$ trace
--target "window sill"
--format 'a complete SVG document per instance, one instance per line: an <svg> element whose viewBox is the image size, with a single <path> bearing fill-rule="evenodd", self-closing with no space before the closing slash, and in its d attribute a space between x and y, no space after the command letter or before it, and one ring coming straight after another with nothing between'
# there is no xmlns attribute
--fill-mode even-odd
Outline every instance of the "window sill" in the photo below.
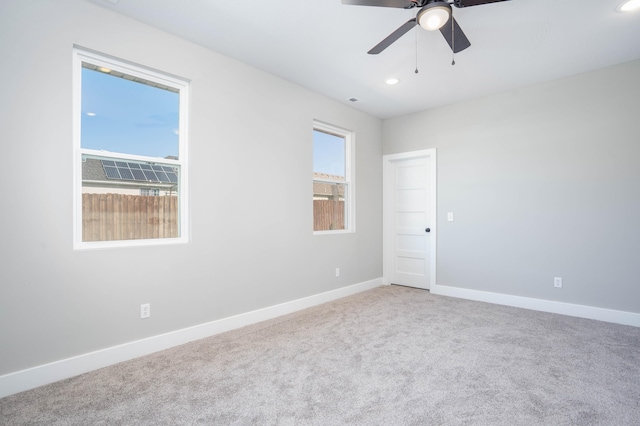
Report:
<svg viewBox="0 0 640 426"><path fill-rule="evenodd" d="M351 234L355 232L352 230L329 230L327 231L313 231L313 235L330 235L347 234Z"/></svg>
<svg viewBox="0 0 640 426"><path fill-rule="evenodd" d="M170 245L185 244L189 242L188 238L184 237L180 237L178 238L158 238L148 239L126 240L99 241L87 242L76 242L73 248L78 251L89 250L94 250L131 247L138 247L161 246Z"/></svg>

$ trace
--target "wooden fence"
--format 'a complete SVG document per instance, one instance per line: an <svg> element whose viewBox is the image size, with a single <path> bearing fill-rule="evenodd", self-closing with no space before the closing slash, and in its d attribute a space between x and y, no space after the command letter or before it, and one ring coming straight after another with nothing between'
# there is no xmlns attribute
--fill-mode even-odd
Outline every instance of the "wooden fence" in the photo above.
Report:
<svg viewBox="0 0 640 426"><path fill-rule="evenodd" d="M313 200L314 210L314 231L335 230L345 229L345 219L344 215L345 211L344 205L344 201L324 200Z"/></svg>
<svg viewBox="0 0 640 426"><path fill-rule="evenodd" d="M179 237L178 219L178 196L147 196L116 194L83 194L82 201L83 241L106 241Z"/></svg>
<svg viewBox="0 0 640 426"><path fill-rule="evenodd" d="M178 196L147 196L116 194L83 194L82 202L83 242L98 241L127 240L179 237L178 218ZM322 200L314 200L314 231L333 230L345 229L344 208L344 201Z"/></svg>

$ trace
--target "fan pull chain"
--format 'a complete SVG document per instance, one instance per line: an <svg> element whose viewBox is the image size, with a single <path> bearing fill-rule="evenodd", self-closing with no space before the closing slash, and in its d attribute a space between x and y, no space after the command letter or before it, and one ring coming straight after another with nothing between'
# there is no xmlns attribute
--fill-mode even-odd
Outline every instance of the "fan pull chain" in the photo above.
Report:
<svg viewBox="0 0 640 426"><path fill-rule="evenodd" d="M415 55L415 64L416 62L415 74L417 74L419 73L418 68L418 31L414 31L415 35L415 50L416 48Z"/></svg>
<svg viewBox="0 0 640 426"><path fill-rule="evenodd" d="M452 37L452 61L451 65L454 66L455 64L455 33L454 28L455 22L453 19L453 15L452 13L450 20L451 18Z"/></svg>

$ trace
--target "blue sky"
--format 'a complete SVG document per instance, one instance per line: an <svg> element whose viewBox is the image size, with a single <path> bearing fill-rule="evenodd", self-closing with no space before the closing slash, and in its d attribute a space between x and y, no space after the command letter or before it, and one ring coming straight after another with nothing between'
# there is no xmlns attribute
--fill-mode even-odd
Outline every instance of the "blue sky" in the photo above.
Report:
<svg viewBox="0 0 640 426"><path fill-rule="evenodd" d="M82 67L82 105L81 138L82 148L162 158L169 156L178 156L178 134L179 94ZM314 172L340 176L345 176L345 153L344 138L313 130L313 144Z"/></svg>
<svg viewBox="0 0 640 426"><path fill-rule="evenodd" d="M83 148L155 157L178 156L178 132L179 94L169 91L134 82L82 67L82 106L81 139Z"/></svg>
<svg viewBox="0 0 640 426"><path fill-rule="evenodd" d="M345 176L345 142L343 137L339 137L315 130L314 129L313 137L314 172L323 173L339 176Z"/></svg>

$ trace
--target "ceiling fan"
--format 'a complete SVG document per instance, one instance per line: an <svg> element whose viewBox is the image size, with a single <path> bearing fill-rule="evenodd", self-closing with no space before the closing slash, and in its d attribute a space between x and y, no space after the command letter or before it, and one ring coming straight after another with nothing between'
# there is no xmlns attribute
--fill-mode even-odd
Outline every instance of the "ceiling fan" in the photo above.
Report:
<svg viewBox="0 0 640 426"><path fill-rule="evenodd" d="M457 53L469 47L470 42L452 15L451 3L458 8L480 5L509 0L453 0L452 2L437 0L342 0L342 4L352 5L386 7L407 9L420 8L416 16L408 21L367 52L369 54L378 54L384 50L417 25L431 31L439 29L453 51Z"/></svg>

